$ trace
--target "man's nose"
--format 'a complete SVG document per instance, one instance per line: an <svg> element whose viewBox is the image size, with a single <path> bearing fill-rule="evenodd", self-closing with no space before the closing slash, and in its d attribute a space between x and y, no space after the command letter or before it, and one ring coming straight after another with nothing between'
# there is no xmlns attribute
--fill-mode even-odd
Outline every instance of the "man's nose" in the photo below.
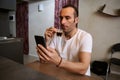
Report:
<svg viewBox="0 0 120 80"><path fill-rule="evenodd" d="M66 23L66 19L64 17L61 21L61 24L65 24Z"/></svg>

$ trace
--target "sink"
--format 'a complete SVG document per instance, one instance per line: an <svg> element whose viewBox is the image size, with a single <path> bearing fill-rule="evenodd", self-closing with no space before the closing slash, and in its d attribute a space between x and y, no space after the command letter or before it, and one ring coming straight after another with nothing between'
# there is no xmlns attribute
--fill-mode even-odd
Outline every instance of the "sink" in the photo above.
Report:
<svg viewBox="0 0 120 80"><path fill-rule="evenodd" d="M12 38L4 37L0 37L0 41L5 41L14 39L16 38Z"/></svg>
<svg viewBox="0 0 120 80"><path fill-rule="evenodd" d="M0 37L0 40L4 40L8 38L6 37Z"/></svg>

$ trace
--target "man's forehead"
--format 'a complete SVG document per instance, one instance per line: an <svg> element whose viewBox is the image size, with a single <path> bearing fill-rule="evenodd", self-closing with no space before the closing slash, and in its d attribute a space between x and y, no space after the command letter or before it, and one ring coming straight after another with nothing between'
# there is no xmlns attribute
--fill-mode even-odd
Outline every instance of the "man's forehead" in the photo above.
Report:
<svg viewBox="0 0 120 80"><path fill-rule="evenodd" d="M62 8L61 12L65 11L68 12L74 12L74 9L71 7L65 7L67 8Z"/></svg>
<svg viewBox="0 0 120 80"><path fill-rule="evenodd" d="M68 8L63 8L60 13L60 15L74 15L74 9L70 7L66 7Z"/></svg>

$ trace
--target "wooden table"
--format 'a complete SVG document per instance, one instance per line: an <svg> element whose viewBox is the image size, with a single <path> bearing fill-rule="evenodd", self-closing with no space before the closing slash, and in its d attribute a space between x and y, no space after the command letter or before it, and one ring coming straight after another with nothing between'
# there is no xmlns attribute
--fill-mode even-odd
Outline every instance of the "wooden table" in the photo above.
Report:
<svg viewBox="0 0 120 80"><path fill-rule="evenodd" d="M65 70L61 68L59 68L52 64L48 63L43 63L45 64L38 62L40 61L37 61L33 62L25 65L27 66L38 71L48 75L51 76L52 76L58 79L59 80L103 80L103 79L97 76L93 77L94 76L85 76L77 74L72 73Z"/></svg>
<svg viewBox="0 0 120 80"><path fill-rule="evenodd" d="M0 55L0 80L58 80L53 77L47 75L39 72L30 68L18 63L16 63L16 62L11 60L4 57L1 57Z"/></svg>

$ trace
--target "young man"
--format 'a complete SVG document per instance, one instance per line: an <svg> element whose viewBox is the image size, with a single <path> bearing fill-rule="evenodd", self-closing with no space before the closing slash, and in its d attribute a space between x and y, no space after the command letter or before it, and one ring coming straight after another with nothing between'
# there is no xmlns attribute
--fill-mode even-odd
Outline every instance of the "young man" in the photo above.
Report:
<svg viewBox="0 0 120 80"><path fill-rule="evenodd" d="M50 62L58 66L59 67L74 73L76 73L84 75L89 75L90 77L90 64L92 48L92 38L90 34L82 30L77 28L78 18L78 12L76 8L74 6L70 5L65 5L60 12L61 26L63 33L61 37L56 35L57 29L55 28L51 28L47 29L45 33L45 37L47 45L47 48L45 48L41 45L38 45L37 50L39 57L42 61L49 62Z"/></svg>

